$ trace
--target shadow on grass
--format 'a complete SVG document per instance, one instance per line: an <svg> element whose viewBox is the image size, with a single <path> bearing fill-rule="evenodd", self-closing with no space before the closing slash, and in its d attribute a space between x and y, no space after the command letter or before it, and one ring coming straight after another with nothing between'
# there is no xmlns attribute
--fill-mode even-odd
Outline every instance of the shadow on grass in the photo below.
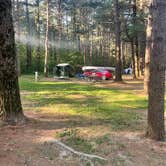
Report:
<svg viewBox="0 0 166 166"><path fill-rule="evenodd" d="M33 93L24 96L30 101L35 102L35 106L31 107L38 107L39 112L42 107L51 109L53 113L57 113L56 110L59 109L58 112L64 112L69 115L68 120L65 121L64 119L57 121L56 116L54 121L47 120L37 122L41 125L36 125L39 127L44 128L48 126L52 129L57 127L55 126L60 126L64 127L68 126L73 125L77 127L82 126L96 125L100 124L101 125L108 124L112 125L112 129L135 129L135 127L138 123L141 118L138 114L133 111L134 110L142 109L146 108L147 102L144 97L140 97L134 94L130 91L113 89L108 88L96 87L92 85L87 85L71 83L55 82L40 82L36 83L23 81L21 83L21 89L28 91ZM72 120L72 114L81 116L78 121ZM77 96L71 96L75 94Z"/></svg>
<svg viewBox="0 0 166 166"><path fill-rule="evenodd" d="M71 115L69 111L68 113L67 110L64 115L60 113L42 113L43 116L41 118L40 116L35 119L31 119L31 122L36 125L31 125L34 127L38 129L47 130L52 130L65 128L90 127L105 126L109 126L111 130L128 130L132 131L141 129L142 123L141 119L142 120L141 116L134 112L122 111L116 110L118 111L109 110L109 112L104 112L104 110L100 110L99 112L95 112L88 114L88 110L83 110L86 112L82 113L78 112L74 115ZM40 115L40 113L37 114Z"/></svg>
<svg viewBox="0 0 166 166"><path fill-rule="evenodd" d="M76 91L76 92L79 91L89 91L104 90L111 91L113 90L118 91L118 89L116 88L108 89L110 88L95 87L94 85L96 84L85 84L87 85L74 83L66 82L31 82L23 80L21 82L20 80L20 85L22 90L25 90L33 92L46 91Z"/></svg>
<svg viewBox="0 0 166 166"><path fill-rule="evenodd" d="M52 115L48 116L40 118L29 118L30 125L31 123L32 125L31 127L36 129L47 130L53 130L66 128L79 127L87 127L91 125L92 125L92 121L82 116L71 116L71 115L63 117L61 116Z"/></svg>

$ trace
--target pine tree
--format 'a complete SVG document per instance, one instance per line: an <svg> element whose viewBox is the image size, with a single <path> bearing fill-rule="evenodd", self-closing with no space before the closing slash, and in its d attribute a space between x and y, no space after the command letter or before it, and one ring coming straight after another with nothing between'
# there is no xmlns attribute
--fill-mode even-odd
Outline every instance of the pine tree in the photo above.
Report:
<svg viewBox="0 0 166 166"><path fill-rule="evenodd" d="M149 6L150 11L149 18L148 17L147 36L147 49L146 53L149 58L149 82L148 93L149 97L148 108L148 121L147 136L153 139L162 141L165 137L164 116L164 111L165 107L164 107L165 85L165 75L166 53L166 48L165 44L166 38L166 1L164 0L151 0L150 7Z"/></svg>
<svg viewBox="0 0 166 166"><path fill-rule="evenodd" d="M0 111L2 120L6 121L11 124L15 123L24 122L25 119L23 114L21 102L20 97L18 79L16 63L16 53L15 49L14 30L12 18L12 9L11 0L1 0L0 3Z"/></svg>

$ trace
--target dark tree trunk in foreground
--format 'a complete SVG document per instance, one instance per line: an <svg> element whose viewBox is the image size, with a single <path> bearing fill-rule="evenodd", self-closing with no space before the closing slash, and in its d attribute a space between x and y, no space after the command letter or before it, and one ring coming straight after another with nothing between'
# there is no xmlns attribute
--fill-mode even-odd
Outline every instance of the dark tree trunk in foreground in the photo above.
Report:
<svg viewBox="0 0 166 166"><path fill-rule="evenodd" d="M149 96L148 115L148 121L147 136L150 138L161 141L164 140L165 135L164 120L164 104L165 84L165 80L166 48L166 44L165 46L166 38L166 1L164 0L151 0L150 8L150 12L148 21L147 34L147 49L150 50L146 52L150 54L150 60L149 81L149 88L148 92Z"/></svg>
<svg viewBox="0 0 166 166"><path fill-rule="evenodd" d="M19 89L16 62L15 42L14 39L14 28L12 22L12 14L11 16L12 11L11 0L1 0L0 3L0 111L2 120L6 121L9 123L14 124L19 122L23 122L25 120L24 117L21 104Z"/></svg>
<svg viewBox="0 0 166 166"><path fill-rule="evenodd" d="M115 0L115 21L116 27L115 25L116 31L116 66L115 77L115 81L122 81L122 65L121 50L121 36L120 21L120 11L119 0Z"/></svg>

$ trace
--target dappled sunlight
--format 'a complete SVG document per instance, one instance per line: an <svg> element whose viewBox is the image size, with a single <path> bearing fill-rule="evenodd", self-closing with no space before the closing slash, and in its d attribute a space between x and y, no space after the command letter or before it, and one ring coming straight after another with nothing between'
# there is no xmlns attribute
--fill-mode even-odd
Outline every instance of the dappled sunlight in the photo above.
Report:
<svg viewBox="0 0 166 166"><path fill-rule="evenodd" d="M134 155L134 151L132 151L132 143L137 143L140 139L142 132L146 127L146 115L145 110L147 107L147 97L141 93L143 91L132 85L133 90L129 89L117 89L114 87L96 87L96 84L91 84L87 83L81 84L64 82L66 83L58 82L37 82L37 83L27 80L22 79L21 84L23 107L25 115L29 118L29 126L26 132L33 131L37 133L32 132L33 139L33 143L37 145L40 153L50 157L51 157L55 154L50 150L50 146L44 143L54 138L59 140L76 150L88 153L92 153L110 158L110 154L116 157L119 152L128 152L128 146ZM140 141L136 146L140 149Z"/></svg>
<svg viewBox="0 0 166 166"><path fill-rule="evenodd" d="M107 124L111 124L111 128L117 130L132 129L132 128L136 129L136 126L140 127L137 122L139 122L141 118L137 110L141 109L145 109L147 106L147 101L146 96L142 95L136 95L134 91L129 90L125 89L117 89L109 87L96 87L96 84L79 84L75 82L37 82L37 83L30 81L22 79L21 82L21 88L24 92L27 91L32 93L24 93L23 97L25 101L34 102L36 106L29 107L25 104L25 110L28 111L28 107L32 111L43 113L66 114L70 117L71 116L81 116L89 120L91 124L92 122L96 123Z"/></svg>
<svg viewBox="0 0 166 166"><path fill-rule="evenodd" d="M72 94L65 97L71 99L83 100L81 99L86 99L88 97L84 95L79 94L81 95L77 94Z"/></svg>

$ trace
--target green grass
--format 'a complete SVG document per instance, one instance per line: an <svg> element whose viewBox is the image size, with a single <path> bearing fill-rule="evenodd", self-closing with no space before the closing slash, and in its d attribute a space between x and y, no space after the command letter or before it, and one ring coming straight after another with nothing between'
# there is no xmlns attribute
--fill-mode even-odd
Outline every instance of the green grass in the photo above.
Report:
<svg viewBox="0 0 166 166"><path fill-rule="evenodd" d="M79 130L75 129L67 129L69 130L65 130L57 134L56 137L57 137L61 139L62 139L63 142L69 146L71 146L76 150L81 151L87 153L93 153L95 149L94 150L93 146L90 141L83 138L84 137L79 136Z"/></svg>
<svg viewBox="0 0 166 166"><path fill-rule="evenodd" d="M35 120L32 120L35 130L37 129L37 133L41 131L43 137L43 133L52 133L52 137L58 139L69 146L80 152L91 153L108 158L111 163L110 165L126 165L128 161L135 161L135 157L137 153L142 152L142 148L138 147L138 151L133 155L132 143L133 147L137 141L138 134L146 128L146 122L147 98L140 89L142 83L139 81L131 81L129 80L123 84L115 84L107 86L109 84L89 83L63 82L54 82L44 81L43 77L38 82L34 82L33 76L24 76L20 78L20 86L22 94L22 99L24 111L36 112L35 116ZM51 149L51 145L45 144L45 148L40 151L51 160L60 154L55 148ZM132 135L133 136L131 140L128 138ZM33 117L32 112L29 116ZM38 112L40 116L37 116Z"/></svg>
<svg viewBox="0 0 166 166"><path fill-rule="evenodd" d="M88 153L95 153L101 155L106 155L126 148L124 145L111 139L110 133L113 131L133 131L142 129L146 122L141 120L146 118L143 110L147 109L147 100L146 96L142 95L142 91L134 87L135 90L122 89L117 86L115 87L99 87L92 83L86 83L46 81L41 78L39 82L35 82L32 76L24 76L20 78L20 86L22 93L23 106L25 111L33 111L47 113L47 118L51 118L47 121L42 121L45 125L47 129L58 129L56 132L55 137L76 150ZM122 161L118 158L114 162L122 163Z"/></svg>
<svg viewBox="0 0 166 166"><path fill-rule="evenodd" d="M97 87L93 84L80 84L68 82L48 82L40 81L35 83L31 76L26 77L22 77L20 80L20 86L22 91L26 91L29 93L23 96L23 98L31 102L35 102L35 111L50 111L54 113L66 113L70 115L79 115L87 118L93 120L102 121L102 122L111 124L112 129L118 130L127 129L132 129L132 126L136 126L138 121L142 118L133 110L141 110L147 108L147 100L145 96L137 94L131 90L120 90L117 88L107 88Z"/></svg>

